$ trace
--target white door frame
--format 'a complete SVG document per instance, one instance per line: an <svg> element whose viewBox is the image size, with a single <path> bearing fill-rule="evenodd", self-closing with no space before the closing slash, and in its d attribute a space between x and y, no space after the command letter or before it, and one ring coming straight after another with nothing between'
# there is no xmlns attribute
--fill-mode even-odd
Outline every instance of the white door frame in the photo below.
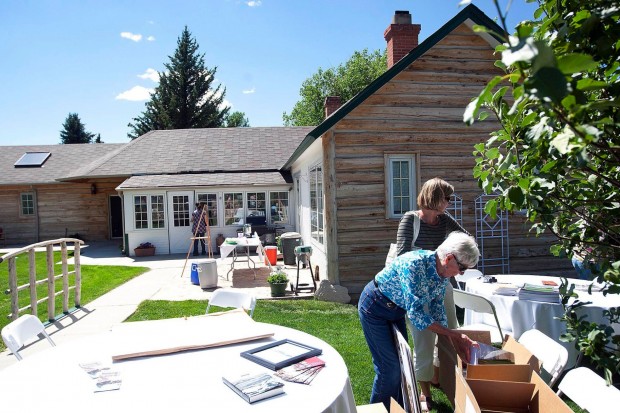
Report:
<svg viewBox="0 0 620 413"><path fill-rule="evenodd" d="M168 224L167 222L170 253L186 253L189 248L191 240L191 215L194 210L194 191L169 191L167 194Z"/></svg>

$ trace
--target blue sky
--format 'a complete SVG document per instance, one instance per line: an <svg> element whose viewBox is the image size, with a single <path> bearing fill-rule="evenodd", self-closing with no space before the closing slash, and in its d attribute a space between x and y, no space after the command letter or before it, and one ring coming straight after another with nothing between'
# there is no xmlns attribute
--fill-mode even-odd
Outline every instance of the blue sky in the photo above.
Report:
<svg viewBox="0 0 620 413"><path fill-rule="evenodd" d="M226 100L234 111L244 111L252 126L282 126L282 112L290 112L298 100L301 83L320 68L326 69L345 62L357 49L385 49L383 34L396 10L409 10L414 22L422 25L420 42L460 11L459 0L253 0L129 0L0 0L0 80L0 145L56 144L60 142L59 133L68 114L77 112L89 132L100 133L103 141L109 143L127 143L128 123L141 114L149 93L157 84L151 75L156 71L162 71L176 47L177 40L186 24L197 41L209 67L217 66L216 78L226 89ZM519 21L531 18L534 6L522 0L515 0L508 18L511 29ZM475 4L491 18L498 16L491 0L474 0Z"/></svg>

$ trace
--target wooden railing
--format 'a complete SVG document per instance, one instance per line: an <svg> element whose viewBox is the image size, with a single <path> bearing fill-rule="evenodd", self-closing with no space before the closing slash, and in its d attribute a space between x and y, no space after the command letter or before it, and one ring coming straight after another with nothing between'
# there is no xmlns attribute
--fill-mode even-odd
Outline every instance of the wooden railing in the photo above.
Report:
<svg viewBox="0 0 620 413"><path fill-rule="evenodd" d="M47 315L49 321L54 321L56 315L55 302L57 296L62 294L62 313L69 314L69 292L74 289L74 306L79 309L81 300L81 279L80 248L83 243L81 240L72 238L60 238L62 239L51 240L29 245L13 252L8 253L0 257L0 262L7 261L8 266L9 286L5 293L11 295L11 313L7 316L12 320L18 319L21 312L28 310L36 317L38 304L47 301ZM18 286L16 258L22 254L27 254L29 271L29 283ZM45 246L47 269L47 278L37 279L35 253L35 248L41 248ZM60 245L62 274L54 274L54 249L56 245ZM30 304L19 309L19 291L29 290L30 298ZM69 272L67 243L74 243L74 270ZM37 285L47 283L47 296L40 299L37 296ZM57 279L62 279L62 289L56 292L56 283ZM69 285L69 274L74 274L75 281L73 285Z"/></svg>

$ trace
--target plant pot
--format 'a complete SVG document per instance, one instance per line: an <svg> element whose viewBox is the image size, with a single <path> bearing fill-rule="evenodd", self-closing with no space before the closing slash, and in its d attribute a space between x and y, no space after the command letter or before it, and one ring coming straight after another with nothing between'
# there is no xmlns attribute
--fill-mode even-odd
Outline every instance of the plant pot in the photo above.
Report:
<svg viewBox="0 0 620 413"><path fill-rule="evenodd" d="M136 258L137 257L154 256L155 254L155 247L151 247L153 248L135 248L134 250Z"/></svg>
<svg viewBox="0 0 620 413"><path fill-rule="evenodd" d="M288 282L284 282L286 283L270 283L271 292L271 296L274 297L281 297L285 296L285 292L288 284Z"/></svg>

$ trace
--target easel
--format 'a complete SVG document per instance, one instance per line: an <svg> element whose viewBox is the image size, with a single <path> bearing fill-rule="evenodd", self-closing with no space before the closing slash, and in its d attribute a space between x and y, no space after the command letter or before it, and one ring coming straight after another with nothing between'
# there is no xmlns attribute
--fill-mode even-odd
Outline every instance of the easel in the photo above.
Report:
<svg viewBox="0 0 620 413"><path fill-rule="evenodd" d="M208 210L208 206L206 203L202 209L200 217L196 225L196 229L192 237L190 237L190 243L184 264L183 269L181 273L181 277L183 276L192 248L193 248L194 240L204 240L207 245L208 251L208 257L213 259L213 255L211 243L210 227ZM204 219L206 226L206 231L205 236L201 237L197 236L200 221ZM205 215L205 211L207 212Z"/></svg>

